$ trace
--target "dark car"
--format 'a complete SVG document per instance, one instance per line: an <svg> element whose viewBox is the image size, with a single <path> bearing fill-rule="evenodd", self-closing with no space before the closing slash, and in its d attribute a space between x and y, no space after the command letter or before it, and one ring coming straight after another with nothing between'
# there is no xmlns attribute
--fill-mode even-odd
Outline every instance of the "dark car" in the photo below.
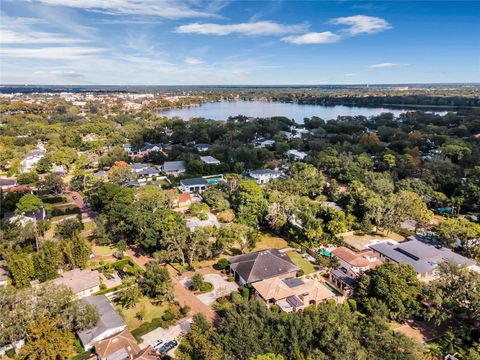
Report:
<svg viewBox="0 0 480 360"><path fill-rule="evenodd" d="M171 350L176 347L178 343L176 340L173 340L166 343L161 347L160 347L159 351L161 354L165 354L169 352Z"/></svg>

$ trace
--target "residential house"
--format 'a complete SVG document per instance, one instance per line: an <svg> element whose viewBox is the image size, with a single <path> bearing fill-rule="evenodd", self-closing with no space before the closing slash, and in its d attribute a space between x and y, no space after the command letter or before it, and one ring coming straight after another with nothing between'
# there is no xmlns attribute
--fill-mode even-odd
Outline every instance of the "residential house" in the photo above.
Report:
<svg viewBox="0 0 480 360"><path fill-rule="evenodd" d="M277 277L281 279L285 279L295 277L299 269L292 261L286 253L283 253L276 249L267 249L260 251L231 257L229 260L229 266L230 270L234 275L235 279L240 285L249 284L271 278Z"/></svg>
<svg viewBox="0 0 480 360"><path fill-rule="evenodd" d="M122 331L126 328L126 323L116 311L111 303L105 295L100 295L96 296L87 296L81 300L96 307L99 315L99 319L97 323L94 327L80 331L77 333L85 350L90 350L94 345L96 343Z"/></svg>
<svg viewBox="0 0 480 360"><path fill-rule="evenodd" d="M256 282L252 284L256 295L265 301L267 306L278 305L283 311L290 312L300 310L310 305L315 305L328 299L333 299L337 296L322 283L316 279L297 278L283 279L276 277Z"/></svg>
<svg viewBox="0 0 480 360"><path fill-rule="evenodd" d="M100 273L96 270L89 270L73 269L73 270L62 273L59 278L52 280L53 284L61 286L65 286L69 288L73 291L77 298L83 298L92 295L100 290Z"/></svg>
<svg viewBox="0 0 480 360"><path fill-rule="evenodd" d="M260 148L270 148L274 146L275 144L275 140L260 138L255 141L255 147Z"/></svg>
<svg viewBox="0 0 480 360"><path fill-rule="evenodd" d="M252 170L247 172L245 176L245 178L254 180L258 183L256 184L262 185L274 179L275 179L279 178L282 174L282 172L278 170L274 169L275 170L267 169L260 169L258 170Z"/></svg>
<svg viewBox="0 0 480 360"><path fill-rule="evenodd" d="M160 173L158 169L154 166L150 166L147 168L142 170L137 173L140 182L141 181L150 181L156 178L158 178L160 177Z"/></svg>
<svg viewBox="0 0 480 360"><path fill-rule="evenodd" d="M137 173L137 174L151 167L151 165L146 163L131 163L130 166L133 172Z"/></svg>
<svg viewBox="0 0 480 360"><path fill-rule="evenodd" d="M97 354L98 360L112 360L117 359L121 360L128 359L133 359L136 354L140 353L141 350L137 343L135 339L128 329L124 329L124 330L105 339L99 341L94 344L95 352Z"/></svg>
<svg viewBox="0 0 480 360"><path fill-rule="evenodd" d="M210 145L209 144L201 143L197 143L199 144L195 144L194 146L197 150L197 151L201 152L205 152L208 151Z"/></svg>
<svg viewBox="0 0 480 360"><path fill-rule="evenodd" d="M339 269L335 269L330 272L329 276L330 280L344 295L348 295L352 294L354 290L358 283L357 278L346 273Z"/></svg>
<svg viewBox="0 0 480 360"><path fill-rule="evenodd" d="M17 186L17 180L13 178L0 178L0 189L2 190L6 190L11 188Z"/></svg>
<svg viewBox="0 0 480 360"><path fill-rule="evenodd" d="M413 266L417 273L417 277L423 281L428 281L436 278L436 272L439 264L446 261L451 261L459 265L465 265L473 270L478 269L476 262L456 253L449 249L444 247L436 247L432 245L421 242L415 236L411 236L408 241L398 243L392 240L370 244L369 248L373 250L380 258L384 262L393 261L402 264L409 264Z"/></svg>
<svg viewBox="0 0 480 360"><path fill-rule="evenodd" d="M208 183L207 180L201 177L202 178L199 178L181 179L179 189L183 192L190 193L195 192L199 193L205 191L207 188Z"/></svg>
<svg viewBox="0 0 480 360"><path fill-rule="evenodd" d="M145 143L143 147L139 149L133 149L132 147L128 153L131 158L136 159L141 159L149 155L149 154L162 151L162 144L157 144Z"/></svg>
<svg viewBox="0 0 480 360"><path fill-rule="evenodd" d="M291 149L287 151L286 150L285 154L287 157L293 160L297 161L301 161L305 159L308 155L307 153L293 149Z"/></svg>
<svg viewBox="0 0 480 360"><path fill-rule="evenodd" d="M220 175L214 175L206 176L199 178L181 179L179 187L180 191L188 193L200 193L206 190L210 186L215 185L221 182L226 181L221 173Z"/></svg>
<svg viewBox="0 0 480 360"><path fill-rule="evenodd" d="M100 178L98 179L105 178L108 176L108 172L104 170L100 170L98 171L93 173L93 176L96 178Z"/></svg>
<svg viewBox="0 0 480 360"><path fill-rule="evenodd" d="M186 162L184 161L166 161L163 166L163 172L168 175L172 175L176 177L186 172Z"/></svg>
<svg viewBox="0 0 480 360"><path fill-rule="evenodd" d="M204 164L211 165L219 165L220 163L221 162L217 159L211 156L201 156L200 159Z"/></svg>
<svg viewBox="0 0 480 360"><path fill-rule="evenodd" d="M0 263L0 287L6 286L8 283L9 276L9 272L7 267L5 263Z"/></svg>
<svg viewBox="0 0 480 360"><path fill-rule="evenodd" d="M190 193L184 193L179 196L177 201L176 204L179 207L187 207L191 205L193 201L191 196Z"/></svg>
<svg viewBox="0 0 480 360"><path fill-rule="evenodd" d="M357 253L348 248L344 247L338 247L332 251L333 256L334 256L339 260L340 264L338 268L346 274L352 277L358 277L362 274L367 270L371 269L375 269L375 267L383 263L380 259L378 255L375 254L373 250L369 249L364 250Z"/></svg>
<svg viewBox="0 0 480 360"><path fill-rule="evenodd" d="M10 223L14 223L16 222L20 224L22 226L24 226L30 222L36 223L36 222L44 220L47 218L45 210L43 206L39 208L37 212L30 212L19 214L9 213L5 213L4 216L5 219L9 220Z"/></svg>
<svg viewBox="0 0 480 360"><path fill-rule="evenodd" d="M33 150L27 153L26 157L20 162L20 170L23 172L30 172L38 163L45 155L45 151L46 152L44 148L40 148L40 149Z"/></svg>

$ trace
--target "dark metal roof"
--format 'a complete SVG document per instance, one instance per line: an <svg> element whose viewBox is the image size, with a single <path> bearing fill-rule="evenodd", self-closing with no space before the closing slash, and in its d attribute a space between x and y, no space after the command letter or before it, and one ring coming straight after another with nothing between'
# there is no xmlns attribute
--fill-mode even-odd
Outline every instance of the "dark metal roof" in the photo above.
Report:
<svg viewBox="0 0 480 360"><path fill-rule="evenodd" d="M196 186L207 185L208 183L206 179L202 178L192 178L188 179L182 179L179 183L183 186Z"/></svg>

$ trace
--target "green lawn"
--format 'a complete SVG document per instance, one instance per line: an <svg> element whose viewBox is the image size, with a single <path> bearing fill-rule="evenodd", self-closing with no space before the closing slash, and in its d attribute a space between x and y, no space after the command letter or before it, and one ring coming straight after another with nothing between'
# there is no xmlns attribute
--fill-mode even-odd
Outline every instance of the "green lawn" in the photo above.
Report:
<svg viewBox="0 0 480 360"><path fill-rule="evenodd" d="M96 255L103 256L107 256L111 255L116 251L114 247L110 246L101 246L93 244L92 247L92 252Z"/></svg>
<svg viewBox="0 0 480 360"><path fill-rule="evenodd" d="M84 228L83 231L92 230L96 227L96 226L95 222L91 221L87 222L84 222L83 224Z"/></svg>
<svg viewBox="0 0 480 360"><path fill-rule="evenodd" d="M287 253L291 259L297 266L303 270L306 275L315 271L315 269L312 263L302 257L302 254L300 254L295 251L289 251Z"/></svg>
<svg viewBox="0 0 480 360"><path fill-rule="evenodd" d="M261 232L259 240L256 245L255 249L252 251L257 251L266 249L271 248L279 249L287 247L288 245L287 241L280 237L272 233L268 232Z"/></svg>
<svg viewBox="0 0 480 360"><path fill-rule="evenodd" d="M161 306L153 305L147 297L143 297L134 307L129 309L125 309L120 305L115 306L116 309L121 315L127 324L128 328L131 330L138 328L142 323L151 321L155 318L160 318L164 313L167 308L168 307L163 305ZM145 315L144 320L139 320L136 315L143 307Z"/></svg>

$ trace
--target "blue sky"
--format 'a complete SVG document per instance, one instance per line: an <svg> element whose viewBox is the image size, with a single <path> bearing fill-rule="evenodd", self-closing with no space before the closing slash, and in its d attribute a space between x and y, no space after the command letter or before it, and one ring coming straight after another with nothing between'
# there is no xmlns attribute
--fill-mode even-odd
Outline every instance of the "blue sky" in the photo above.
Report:
<svg viewBox="0 0 480 360"><path fill-rule="evenodd" d="M125 0L0 0L0 80L2 84L107 84L118 85L249 84L345 84L480 82L480 2L452 1L283 1Z"/></svg>

